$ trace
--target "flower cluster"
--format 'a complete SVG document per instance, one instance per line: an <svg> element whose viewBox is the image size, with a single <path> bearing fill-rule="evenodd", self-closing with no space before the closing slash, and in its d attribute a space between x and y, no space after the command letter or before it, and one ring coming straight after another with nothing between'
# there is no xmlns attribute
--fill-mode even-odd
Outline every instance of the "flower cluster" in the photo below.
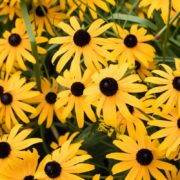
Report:
<svg viewBox="0 0 180 180"><path fill-rule="evenodd" d="M95 180L104 179L109 180L117 179L133 180L152 179L173 180L180 179L179 163L180 157L180 69L179 38L180 7L177 0L143 0L139 1L135 0L123 2L112 0L34 0L30 1L10 0L2 0L0 4L0 24L4 27L0 31L0 147L0 180L31 180L35 179L48 180L54 179L59 180L77 180L90 179Z"/></svg>

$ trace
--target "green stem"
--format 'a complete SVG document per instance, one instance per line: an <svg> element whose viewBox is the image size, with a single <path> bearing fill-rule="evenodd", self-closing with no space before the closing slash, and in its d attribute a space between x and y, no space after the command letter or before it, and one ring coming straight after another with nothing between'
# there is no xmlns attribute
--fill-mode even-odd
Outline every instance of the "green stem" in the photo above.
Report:
<svg viewBox="0 0 180 180"><path fill-rule="evenodd" d="M50 154L48 153L50 152L45 142L45 129L43 125L43 123L40 127L40 135L43 141L42 143L43 147L44 150L46 154Z"/></svg>
<svg viewBox="0 0 180 180"><path fill-rule="evenodd" d="M52 124L51 126L51 130L56 140L58 141L59 137L59 134L55 126Z"/></svg>
<svg viewBox="0 0 180 180"><path fill-rule="evenodd" d="M41 83L40 76L41 72L40 67L40 62L39 64L37 49L36 42L33 30L32 29L28 12L26 5L23 0L22 0L20 4L22 14L25 24L27 32L29 36L30 42L31 44L32 54L36 60L36 64L34 66L34 72L35 76L38 89L39 90L41 90Z"/></svg>
<svg viewBox="0 0 180 180"><path fill-rule="evenodd" d="M42 10L42 11L46 18L48 22L56 36L59 34L57 33L49 18L47 15L47 14L41 2L41 0L38 0L38 2Z"/></svg>
<svg viewBox="0 0 180 180"><path fill-rule="evenodd" d="M158 39L164 32L167 28L168 24L170 25L180 16L180 11L178 12L177 12L175 16L168 22L170 23L167 24L156 34L155 39Z"/></svg>
<svg viewBox="0 0 180 180"><path fill-rule="evenodd" d="M163 48L163 61L165 64L165 61L167 50L168 37L170 26L170 22L169 24L170 18L171 13L170 15L171 11L171 0L169 0L169 6L168 15L168 19L166 31L164 41L162 48Z"/></svg>
<svg viewBox="0 0 180 180"><path fill-rule="evenodd" d="M176 25L176 28L173 33L172 37L174 37L176 34L176 32L177 34L180 28L180 19L178 19L178 21Z"/></svg>

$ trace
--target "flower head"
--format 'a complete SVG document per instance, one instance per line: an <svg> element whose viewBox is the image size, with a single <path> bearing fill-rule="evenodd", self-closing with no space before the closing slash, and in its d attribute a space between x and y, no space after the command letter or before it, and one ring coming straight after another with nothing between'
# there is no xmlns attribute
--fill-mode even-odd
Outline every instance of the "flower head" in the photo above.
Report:
<svg viewBox="0 0 180 180"><path fill-rule="evenodd" d="M99 69L103 66L101 65L107 66L107 62L106 58L110 56L109 52L105 50L102 46L103 45L108 42L104 38L98 37L100 35L106 31L111 25L111 23L109 23L104 25L103 26L104 22L101 18L95 21L91 24L87 30L83 29L75 17L71 17L70 20L70 25L67 24L63 22L58 23L58 27L61 28L66 34L67 32L68 36L60 37L56 37L49 40L50 45L51 44L61 44L61 45L58 51L54 54L52 59L52 63L54 63L56 59L60 56L60 57L57 63L56 69L58 72L62 71L62 70L67 63L69 61L72 59L71 67L76 71L76 68L79 67L81 58L83 57L84 62L85 66L89 68L95 70L95 69Z"/></svg>
<svg viewBox="0 0 180 180"><path fill-rule="evenodd" d="M175 69L174 72L172 68L165 64L161 64L161 68L162 66L164 70L153 70L152 72L159 76L148 77L144 80L147 82L157 85L157 87L154 87L147 92L147 95L156 93L160 94L156 99L153 105L154 110L155 110L163 104L164 104L163 109L163 113L165 114L169 113L175 106L178 110L179 115L180 113L180 70L179 62L180 60L176 59L176 64L175 62L176 67L176 71Z"/></svg>
<svg viewBox="0 0 180 180"><path fill-rule="evenodd" d="M42 142L43 141L39 138L30 138L26 139L28 135L32 132L32 129L26 129L19 131L22 126L23 125L17 125L15 126L14 126L8 135L6 134L0 137L0 161L1 165L0 168L0 172L3 172L4 168L9 167L14 164L17 160L19 158L23 158L24 156L24 152L23 150L32 145L38 143Z"/></svg>
<svg viewBox="0 0 180 180"><path fill-rule="evenodd" d="M2 0L0 4L0 16L6 15L6 17L4 21L3 22L5 23L9 20L13 21L11 20L13 20L15 16L21 17L20 1L18 0Z"/></svg>
<svg viewBox="0 0 180 180"><path fill-rule="evenodd" d="M166 178L163 174L159 169L172 171L176 171L176 170L175 166L161 160L163 157L162 152L158 150L158 143L154 141L155 142L151 142L149 137L144 134L139 132L140 130L137 133L136 139L134 139L130 137L125 135L121 135L119 140L115 140L113 141L114 145L118 147L119 149L123 151L124 152L117 152L109 154L105 157L120 161L112 167L112 171L114 175L115 174L120 173L124 171L129 170L128 174L125 178L126 180L139 179L143 179L150 180L151 178L150 173L155 179L159 179L166 180Z"/></svg>
<svg viewBox="0 0 180 180"><path fill-rule="evenodd" d="M77 124L81 129L84 125L84 114L86 114L89 119L93 122L95 122L96 118L90 103L86 102L84 94L84 91L89 84L91 75L91 71L87 70L85 71L83 75L82 75L81 71L77 70L73 73L72 69L69 70L71 71L66 70L63 75L64 76L58 76L57 78L57 82L62 86L66 88L66 89L59 92L58 95L58 99L56 103L56 108L64 107L63 108L62 115L62 119L66 119L74 108L75 110L76 117L77 119Z"/></svg>
<svg viewBox="0 0 180 180"><path fill-rule="evenodd" d="M117 108L123 115L125 117L130 120L132 116L127 107L127 103L128 104L134 107L142 108L142 103L139 99L129 93L135 93L142 92L146 91L146 86L139 83L134 83L141 80L140 79L136 74L125 76L128 70L128 64L122 64L121 66L115 65L110 65L108 68L102 69L98 72L95 72L92 76L92 84L88 87L86 88L84 93L87 97L87 102L91 102L92 104L96 106L96 113L100 118L101 114L101 109L103 118L108 125L112 125L113 127L117 127L117 118L116 114L117 112Z"/></svg>
<svg viewBox="0 0 180 180"><path fill-rule="evenodd" d="M14 74L8 79L3 81L2 82L2 86L0 86L0 121L4 121L8 129L10 129L13 124L17 124L18 123L18 119L28 124L29 120L29 119L26 113L24 112L34 113L35 110L36 109L25 101L30 98L34 98L39 92L31 89L35 86L35 82L30 82L26 83L26 79L25 78L21 78L21 74L22 73L18 72Z"/></svg>
<svg viewBox="0 0 180 180"><path fill-rule="evenodd" d="M51 84L46 78L42 78L44 79L41 79L41 85L42 93L40 93L40 94L31 100L39 104L38 105L36 108L36 111L32 114L31 114L30 118L34 118L38 116L38 124L40 125L46 120L46 126L48 129L51 125L53 121L54 115L55 114L60 121L61 117L61 113L62 109L60 108L56 109L55 106L55 104L57 100L58 86L54 78L52 78L52 86Z"/></svg>
<svg viewBox="0 0 180 180"><path fill-rule="evenodd" d="M140 4L138 5L141 7L148 7L148 9L147 13L148 17L151 17L153 13L155 10L159 10L161 11L161 15L163 19L165 22L166 24L168 20L169 4L169 0L141 0ZM170 10L172 15L172 11L174 10L178 12L179 10L180 12L180 3L179 5L178 0L170 0L172 1L171 4L172 5Z"/></svg>
<svg viewBox="0 0 180 180"><path fill-rule="evenodd" d="M35 13L33 12L31 12L30 19L34 27L37 26L37 31L41 34L44 30L45 29L51 35L55 35L54 30L53 32L53 27L62 20L67 18L67 17L62 11L61 6L57 5L55 5L56 1L57 0L40 0L42 1L37 0L33 0L34 5L34 9Z"/></svg>
<svg viewBox="0 0 180 180"><path fill-rule="evenodd" d="M151 138L154 139L164 138L159 147L161 151L166 150L166 156L168 157L170 156L172 152L176 152L176 155L179 151L180 145L180 117L178 114L177 109L174 109L173 111L166 115L160 112L159 113L155 113L158 115L159 119L155 119L155 118L151 121L149 121L149 125L161 128L155 132L151 135Z"/></svg>
<svg viewBox="0 0 180 180"><path fill-rule="evenodd" d="M38 161L39 157L38 153L36 149L32 149L34 150L32 152L28 150L23 152L22 155L21 159L16 159L14 164L13 166L9 166L5 168L3 172L0 173L0 178L4 180L8 180L12 179L17 180L23 179L21 180L33 180L34 175L37 167L38 165Z"/></svg>
<svg viewBox="0 0 180 180"><path fill-rule="evenodd" d="M58 180L65 178L72 180L75 179L81 179L78 175L78 174L90 171L94 169L94 166L90 164L83 162L91 158L91 156L87 154L81 155L77 155L77 151L78 151L81 145L81 143L77 143L71 144L70 140L66 141L66 143L65 141L61 147L53 151L52 154L49 154L41 161L39 166L35 175L35 178L39 179L45 179L49 180L54 178Z"/></svg>
<svg viewBox="0 0 180 180"><path fill-rule="evenodd" d="M128 30L122 29L119 25L115 24L113 27L114 32L120 37L116 38L109 38L111 42L104 46L108 49L112 49L112 60L117 60L121 64L127 62L131 64L129 65L135 65L135 61L139 61L138 62L146 67L149 67L149 63L152 63L155 56L155 50L152 46L145 42L148 41L152 40L155 38L151 35L147 34L147 30L142 27L140 28L139 29L137 25L132 25L129 32Z"/></svg>
<svg viewBox="0 0 180 180"><path fill-rule="evenodd" d="M26 29L25 25L22 19L17 19L15 22L15 28L12 29L11 32L10 32L6 30L3 34L3 38L0 38L0 66L2 66L4 61L6 61L6 71L9 75L15 63L17 62L20 69L25 70L27 70L27 68L24 62L24 61L28 61L34 64L35 64L36 61L34 57L31 53L31 46L30 42ZM42 37L38 37L37 40L38 41L41 43L46 41L47 39ZM43 53L47 52L42 48L38 47L39 53L43 54Z"/></svg>

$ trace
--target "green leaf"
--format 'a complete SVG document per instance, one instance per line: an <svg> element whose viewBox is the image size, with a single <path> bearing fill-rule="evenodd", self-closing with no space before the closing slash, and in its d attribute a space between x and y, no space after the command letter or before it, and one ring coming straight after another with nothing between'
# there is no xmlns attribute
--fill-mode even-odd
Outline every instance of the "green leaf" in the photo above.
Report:
<svg viewBox="0 0 180 180"><path fill-rule="evenodd" d="M36 79L37 86L39 90L41 89L41 85L40 74L41 70L40 72L40 65L38 59L38 55L37 50L36 41L33 30L31 24L28 12L26 5L23 0L21 0L20 6L21 8L22 17L23 17L27 32L30 40L32 51L32 53L36 60L36 64L34 66L34 71Z"/></svg>
<svg viewBox="0 0 180 180"><path fill-rule="evenodd" d="M157 29L157 26L150 21L146 19L131 15L128 15L119 13L116 13L112 14L110 18L107 19L115 19L127 21L134 22L139 24L144 27L152 29L153 31L157 31L158 27Z"/></svg>

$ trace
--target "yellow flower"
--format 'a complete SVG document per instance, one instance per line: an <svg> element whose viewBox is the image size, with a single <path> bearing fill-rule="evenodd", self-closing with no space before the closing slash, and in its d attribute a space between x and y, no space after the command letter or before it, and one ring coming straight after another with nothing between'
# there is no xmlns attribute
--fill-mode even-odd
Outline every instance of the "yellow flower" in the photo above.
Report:
<svg viewBox="0 0 180 180"><path fill-rule="evenodd" d="M2 22L7 23L8 19L12 21L13 20L15 15L18 15L16 16L21 17L21 11L19 3L19 0L2 0L0 4L0 16L6 15L4 21Z"/></svg>
<svg viewBox="0 0 180 180"><path fill-rule="evenodd" d="M101 65L107 66L107 60L104 58L108 58L110 55L108 51L107 51L101 46L108 42L105 38L103 38L97 37L106 31L111 25L111 23L109 23L104 25L103 26L104 22L101 18L95 21L89 26L88 30L85 30L81 27L79 23L75 17L71 17L70 22L71 26L63 22L58 23L58 27L62 29L64 32L68 34L68 36L63 36L53 38L49 40L50 45L51 44L62 44L57 52L53 55L52 62L53 63L54 63L56 59L60 56L57 63L56 69L59 73L62 70L67 63L72 57L72 61L71 66L76 72L76 68L80 66L80 61L82 56L84 61L85 66L89 68L95 70L95 69L99 69L103 66Z"/></svg>
<svg viewBox="0 0 180 180"><path fill-rule="evenodd" d="M148 41L155 39L152 35L146 35L147 31L147 30L142 27L138 29L138 25L132 25L130 29L130 32L126 30L121 28L118 24L114 24L113 29L115 32L119 37L117 38L109 38L110 42L106 45L104 46L108 49L112 49L112 60L117 60L121 64L127 62L134 66L135 65L135 61L139 61L138 62L146 67L149 67L149 63L152 63L155 56L155 49L150 45L145 42Z"/></svg>
<svg viewBox="0 0 180 180"><path fill-rule="evenodd" d="M169 163L165 162L160 159L164 156L162 156L162 152L159 151L157 142L151 142L149 137L142 133L142 135L139 131L138 133L139 129L136 134L136 139L134 139L130 137L125 135L121 135L119 140L114 140L113 143L116 146L123 152L115 152L107 155L106 157L120 161L112 167L112 170L113 174L121 173L121 172L129 170L129 171L125 179L126 180L138 179L141 180L141 179L150 180L151 178L150 174L156 179L166 180L166 178L163 174L159 169L164 170L172 171L176 171L176 170L175 166Z"/></svg>
<svg viewBox="0 0 180 180"><path fill-rule="evenodd" d="M22 126L23 125L17 125L13 127L8 136L7 134L6 134L0 137L0 161L1 165L0 168L0 172L4 172L2 171L7 167L12 167L14 163L15 165L17 160L17 159L25 157L24 156L24 151L21 150L23 150L34 144L42 142L42 139L38 138L30 138L26 139L28 136L32 131L32 129L26 129L19 131Z"/></svg>
<svg viewBox="0 0 180 180"><path fill-rule="evenodd" d="M62 144L66 142L68 140L74 141L72 140L80 133L78 132L74 132L74 133L70 135L70 132L66 132L65 134L60 136L58 140L58 144L54 142L52 142L50 146L52 147L50 148L56 149L62 146Z"/></svg>
<svg viewBox="0 0 180 180"><path fill-rule="evenodd" d="M146 128L144 125L153 118L151 115L151 114L155 112L152 109L152 105L154 102L154 98L150 96L148 97L144 97L140 99L142 101L143 105L143 109L141 109L141 110L130 105L127 106L130 112L133 116L132 122L131 120L130 122L128 118L127 120L121 113L122 112L117 112L117 118L118 124L116 128L116 138L119 139L118 137L127 132L130 137L135 138L137 129L140 129L142 133L144 133L146 132ZM144 121L145 121L145 123L141 122Z"/></svg>
<svg viewBox="0 0 180 180"><path fill-rule="evenodd" d="M29 151L24 151L22 155L21 159L18 159L15 161L13 166L10 166L4 169L4 171L0 173L0 179L5 180L29 180L33 179L36 169L38 165L38 161L39 157L38 153L36 149L33 149L33 152Z"/></svg>
<svg viewBox="0 0 180 180"><path fill-rule="evenodd" d="M148 67L145 66L137 60L135 60L135 64L134 69L135 73L139 75L142 80L143 80L147 77L152 76L152 75L151 71L155 69L156 68L155 61L151 63L148 64Z"/></svg>
<svg viewBox="0 0 180 180"><path fill-rule="evenodd" d="M90 0L92 1L86 0L67 0L68 4L69 4L70 8L67 13L69 15L71 15L77 8L78 10L80 19L83 21L84 19L84 14L87 14L86 9L88 9L93 19L97 19L98 15L97 17L97 7L106 12L107 13L109 12L109 8L107 4L109 3L110 4L114 6L115 6L116 3L115 0Z"/></svg>
<svg viewBox="0 0 180 180"><path fill-rule="evenodd" d="M29 120L28 115L24 113L26 112L33 113L36 109L30 105L26 102L27 99L35 97L39 92L31 90L35 85L35 82L30 82L26 83L26 79L20 77L21 73L17 72L18 73L13 74L10 78L2 82L2 84L0 87L0 114L0 122L4 121L8 129L10 129L13 124L17 124L18 123L18 119L28 124Z"/></svg>
<svg viewBox="0 0 180 180"><path fill-rule="evenodd" d="M61 114L62 108L58 108L58 109L55 108L55 104L57 99L58 86L54 78L52 80L52 86L51 84L46 78L42 78L44 79L41 79L41 85L42 93L41 93L37 96L34 98L32 98L32 102L33 101L40 104L36 107L36 111L30 116L30 118L34 118L38 116L38 124L40 125L46 120L46 126L48 129L51 125L53 121L54 115L55 114L60 121L61 119Z"/></svg>
<svg viewBox="0 0 180 180"><path fill-rule="evenodd" d="M83 75L82 75L80 70L76 69L76 72L73 72L71 68L70 71L66 70L63 75L64 76L58 76L57 78L57 82L62 86L66 88L66 89L59 92L58 95L58 99L55 105L57 109L58 108L64 107L63 111L62 112L62 119L66 119L69 115L73 109L75 109L75 113L77 120L78 127L81 128L84 126L84 114L86 114L89 119L93 122L95 122L96 118L94 113L91 107L91 104L85 101L84 91L88 85L90 81L91 73L92 75L91 71L87 70L85 71Z"/></svg>
<svg viewBox="0 0 180 180"><path fill-rule="evenodd" d="M71 134L69 133L71 132L66 132L65 134L60 136L58 140L58 143L53 142L50 144L51 148L55 150L56 149L62 146L66 141L70 140L72 142L76 137L79 133L80 132L75 132ZM84 150L79 149L76 154L77 155L81 155L86 154L88 153Z"/></svg>
<svg viewBox="0 0 180 180"><path fill-rule="evenodd" d="M166 156L169 157L173 151L179 152L175 150L180 150L177 148L180 148L180 117L178 114L177 109L174 109L173 111L166 115L165 115L160 112L155 114L157 114L159 118L160 119L155 119L155 118L151 121L149 121L149 125L159 127L160 129L153 133L151 136L152 139L163 138L164 138L159 147L159 148L161 151L166 150Z"/></svg>
<svg viewBox="0 0 180 180"><path fill-rule="evenodd" d="M163 113L165 114L169 113L175 106L178 110L179 115L180 113L180 71L180 67L178 66L177 65L180 60L176 60L176 70L174 72L169 66L165 64L161 64L161 68L162 66L164 70L157 70L151 71L155 74L159 76L160 77L148 77L144 80L147 82L157 85L158 86L151 89L147 92L147 95L156 93L160 93L160 94L156 99L153 105L154 110L155 110L163 104L165 103L165 105L163 107Z"/></svg>
<svg viewBox="0 0 180 180"><path fill-rule="evenodd" d="M147 14L149 18L150 18L154 11L155 10L161 10L161 15L165 22L166 24L168 19L169 5L169 0L141 0L140 4L138 5L141 7L147 7L148 5L148 10ZM180 5L179 0L171 0L172 7L171 8L171 12L173 9L177 11L177 12L180 11Z"/></svg>
<svg viewBox="0 0 180 180"><path fill-rule="evenodd" d="M17 19L15 23L15 28L12 29L11 32L10 32L6 30L3 34L3 38L0 38L0 66L2 66L4 60L5 61L6 59L6 71L8 75L11 72L12 68L16 61L21 69L23 70L27 70L27 68L24 62L26 60L34 64L36 61L32 54L31 53L31 47L28 35L26 31L26 28L22 20L23 19ZM40 44L48 39L42 37L38 37L37 40L37 44L39 40ZM42 54L46 52L45 50L39 47L38 48L38 52Z"/></svg>
<svg viewBox="0 0 180 180"><path fill-rule="evenodd" d="M121 66L115 65L110 65L108 68L102 69L98 72L95 72L92 76L92 85L89 85L84 91L84 93L87 97L87 102L89 102L96 106L96 113L99 118L101 115L101 109L102 111L103 118L106 124L115 127L117 127L117 115L116 117L117 107L120 112L121 112L123 116L130 120L134 118L133 117L129 111L127 107L127 103L128 104L134 107L142 108L142 103L138 98L128 93L137 93L146 91L146 86L139 83L134 83L140 80L139 76L134 74L132 75L125 76L128 70L128 64L122 64Z"/></svg>
<svg viewBox="0 0 180 180"><path fill-rule="evenodd" d="M71 144L71 140L68 140L59 148L55 150L50 154L46 155L44 159L41 161L39 166L35 175L35 178L40 179L44 179L49 180L53 179L60 180L65 179L72 180L79 179L77 180L82 180L84 179L80 178L78 174L90 171L94 169L94 165L89 164L83 162L91 158L91 156L87 154L81 155L77 155L77 151L78 151L81 145L81 143L77 143Z"/></svg>
<svg viewBox="0 0 180 180"><path fill-rule="evenodd" d="M31 11L30 19L34 27L37 27L37 31L41 34L44 30L44 26L45 28L45 30L51 35L55 35L55 33L53 31L53 27L62 20L67 18L67 17L62 11L61 6L57 5L55 5L56 1L57 0L40 0L42 1L37 0L33 0L34 6L34 11L35 12Z"/></svg>
<svg viewBox="0 0 180 180"><path fill-rule="evenodd" d="M123 134L126 132L126 128L129 136L134 137L136 136L136 131L138 128L142 130L140 131L146 133L146 129L142 120L147 121L149 121L148 115L143 115L146 113L146 109L148 108L150 108L145 106L147 105L149 106L149 104L148 104L141 99L141 100L143 104L143 109L141 111L137 108L130 105L127 105L127 107L129 111L132 115L134 120L130 121L123 116L121 112L118 112L117 114L117 118L118 124L116 128L117 136L119 135L117 134Z"/></svg>

